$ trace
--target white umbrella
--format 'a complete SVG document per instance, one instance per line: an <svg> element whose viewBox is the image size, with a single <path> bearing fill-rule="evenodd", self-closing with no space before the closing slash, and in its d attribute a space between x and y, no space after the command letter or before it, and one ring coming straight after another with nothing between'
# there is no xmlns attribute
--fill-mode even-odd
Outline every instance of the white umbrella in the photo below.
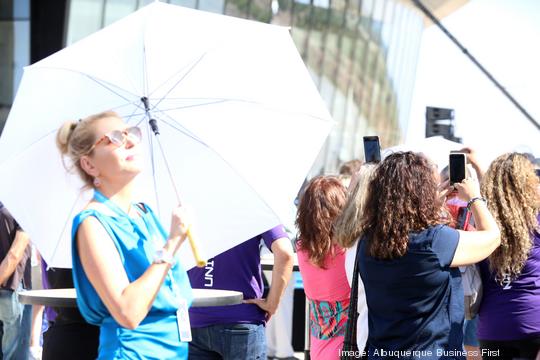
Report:
<svg viewBox="0 0 540 360"><path fill-rule="evenodd" d="M451 141L446 139L441 136L435 136L433 137L425 138L420 140L388 148L382 151L383 158L393 153L400 151L410 151L422 153L432 160L438 167L440 172L444 167L448 165L450 151L460 150L465 147L463 144Z"/></svg>
<svg viewBox="0 0 540 360"><path fill-rule="evenodd" d="M66 173L54 144L55 133L64 120L80 118L109 109L116 111L130 124L139 124L145 133L144 143L148 148L148 167L140 176L139 199L148 203L159 213L166 227L176 199L159 148L148 124L150 116L156 119L162 133L159 137L184 202L192 208L195 235L204 258L212 257L286 220L292 202L333 123L286 28L184 8L156 2L25 69L23 78L0 141L0 198L27 232L49 265L55 267L71 267L70 231L72 219L91 195L80 191L82 183L75 175ZM195 264L185 245L179 254L188 268ZM142 98L148 98L149 112L145 111Z"/></svg>

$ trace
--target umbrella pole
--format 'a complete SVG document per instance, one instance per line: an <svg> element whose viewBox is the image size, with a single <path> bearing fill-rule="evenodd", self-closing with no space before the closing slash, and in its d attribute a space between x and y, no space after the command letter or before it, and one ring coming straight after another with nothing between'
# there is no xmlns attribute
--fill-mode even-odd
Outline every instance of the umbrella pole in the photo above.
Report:
<svg viewBox="0 0 540 360"><path fill-rule="evenodd" d="M156 120L150 116L150 109L147 97L142 97L141 100L144 104L146 113L149 120L149 124L155 136L161 153L165 163L166 168L174 190L179 207L180 206L183 205L170 167L158 135L160 135L159 128ZM197 267L202 267L206 266L206 262L200 255L196 242L194 241L191 229L191 225L188 225L187 234L187 238L191 248Z"/></svg>

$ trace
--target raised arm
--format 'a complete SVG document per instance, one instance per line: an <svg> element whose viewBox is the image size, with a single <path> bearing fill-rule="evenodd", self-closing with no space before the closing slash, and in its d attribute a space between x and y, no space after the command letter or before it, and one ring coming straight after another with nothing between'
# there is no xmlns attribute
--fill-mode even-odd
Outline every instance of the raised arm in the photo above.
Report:
<svg viewBox="0 0 540 360"><path fill-rule="evenodd" d="M0 284L3 284L9 279L16 269L19 262L23 259L27 246L29 246L29 237L25 232L21 230L17 230L16 233L15 238L8 252L0 264Z"/></svg>
<svg viewBox="0 0 540 360"><path fill-rule="evenodd" d="M467 154L467 162L471 164L476 173L478 180L481 181L483 177L484 173L484 171L481 166L478 160L476 151L473 148L469 147L465 147L460 150L460 152L463 152Z"/></svg>
<svg viewBox="0 0 540 360"><path fill-rule="evenodd" d="M455 185L461 198L469 203L475 222L476 231L469 232L461 231L458 245L450 267L464 266L476 263L488 257L500 244L500 232L497 224L494 218L488 209L485 201L481 199L478 181L469 178Z"/></svg>
<svg viewBox="0 0 540 360"><path fill-rule="evenodd" d="M152 263L140 278L130 283L124 268L119 254L111 238L99 221L94 217L89 217L83 221L78 230L77 237L77 249L84 270L88 278L114 319L123 327L134 330L146 316L152 305L171 265L167 263ZM171 232L163 249L170 254L174 255L186 237L186 228L181 219L181 210L177 210L173 214L171 225Z"/></svg>

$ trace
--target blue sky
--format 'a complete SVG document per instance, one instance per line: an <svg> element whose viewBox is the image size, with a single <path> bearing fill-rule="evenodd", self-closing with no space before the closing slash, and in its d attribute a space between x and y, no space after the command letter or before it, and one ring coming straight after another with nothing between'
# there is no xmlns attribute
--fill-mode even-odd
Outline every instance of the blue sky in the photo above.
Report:
<svg viewBox="0 0 540 360"><path fill-rule="evenodd" d="M418 66L407 140L412 141L424 136L425 117L425 106L452 107L456 113L456 135L462 137L464 144L478 149L481 160L486 164L497 155L509 151L530 151L540 158L540 132L514 106L438 28L432 25L424 31ZM443 20L443 24L477 59L527 110L540 123L540 48L538 44L540 37L540 0L472 0L467 4Z"/></svg>

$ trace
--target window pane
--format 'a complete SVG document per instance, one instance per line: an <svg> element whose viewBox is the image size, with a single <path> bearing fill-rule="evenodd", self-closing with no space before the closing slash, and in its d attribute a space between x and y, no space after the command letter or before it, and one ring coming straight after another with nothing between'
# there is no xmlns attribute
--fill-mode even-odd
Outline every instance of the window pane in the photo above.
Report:
<svg viewBox="0 0 540 360"><path fill-rule="evenodd" d="M109 0L106 2L105 17L105 26L106 26L128 15L136 10L137 4L137 0Z"/></svg>
<svg viewBox="0 0 540 360"><path fill-rule="evenodd" d="M224 0L199 0L198 9L210 12L219 13L220 15L223 11L224 5Z"/></svg>
<svg viewBox="0 0 540 360"><path fill-rule="evenodd" d="M102 22L103 1L87 0L75 0L77 1L72 1L69 9L67 41L67 45L71 44L100 29Z"/></svg>
<svg viewBox="0 0 540 360"><path fill-rule="evenodd" d="M172 4L190 8L195 8L196 6L196 0L171 0L170 3Z"/></svg>

